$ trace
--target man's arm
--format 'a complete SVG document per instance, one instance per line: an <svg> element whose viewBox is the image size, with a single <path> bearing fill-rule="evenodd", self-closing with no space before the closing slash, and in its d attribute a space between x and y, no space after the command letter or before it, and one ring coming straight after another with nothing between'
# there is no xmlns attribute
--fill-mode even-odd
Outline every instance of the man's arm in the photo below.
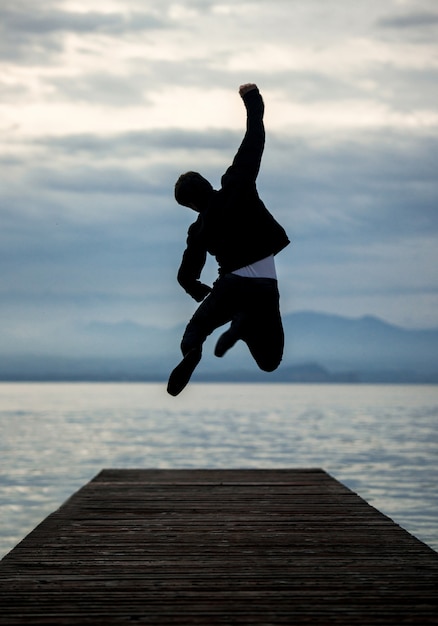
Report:
<svg viewBox="0 0 438 626"><path fill-rule="evenodd" d="M206 251L197 246L190 234L190 228L187 243L187 247L184 252L181 264L177 276L177 280L186 292L198 302L200 302L211 292L211 287L203 283L199 280L201 273L206 261Z"/></svg>
<svg viewBox="0 0 438 626"><path fill-rule="evenodd" d="M247 112L246 133L231 166L224 175L222 181L222 185L225 185L237 176L255 182L259 171L265 140L265 131L263 122L264 106L263 100L256 84L248 83L240 86L239 93L242 98L246 108Z"/></svg>

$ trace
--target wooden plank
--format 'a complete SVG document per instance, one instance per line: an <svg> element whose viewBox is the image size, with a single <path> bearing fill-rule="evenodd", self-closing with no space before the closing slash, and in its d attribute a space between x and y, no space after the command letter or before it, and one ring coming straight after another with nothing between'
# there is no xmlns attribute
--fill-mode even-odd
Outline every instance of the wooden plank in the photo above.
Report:
<svg viewBox="0 0 438 626"><path fill-rule="evenodd" d="M109 470L104 470L69 499L60 509L51 515L0 562L0 624L11 626L19 624L200 624L204 626L224 624L310 624L315 625L438 624L438 554L406 532L321 469L287 470Z"/></svg>

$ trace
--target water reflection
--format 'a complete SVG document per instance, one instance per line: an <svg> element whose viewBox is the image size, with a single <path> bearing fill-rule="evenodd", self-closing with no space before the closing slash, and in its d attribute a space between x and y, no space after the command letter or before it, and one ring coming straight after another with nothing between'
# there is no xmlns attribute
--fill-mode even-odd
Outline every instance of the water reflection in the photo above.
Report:
<svg viewBox="0 0 438 626"><path fill-rule="evenodd" d="M267 385L192 385L177 400L168 396L163 385L105 384L0 384L0 422L2 433L0 444L0 513L1 519L0 554L4 554L42 519L104 467L152 467L156 468L237 467L322 467L414 534L438 549L436 460L437 456L436 417L438 413L438 388L433 386Z"/></svg>

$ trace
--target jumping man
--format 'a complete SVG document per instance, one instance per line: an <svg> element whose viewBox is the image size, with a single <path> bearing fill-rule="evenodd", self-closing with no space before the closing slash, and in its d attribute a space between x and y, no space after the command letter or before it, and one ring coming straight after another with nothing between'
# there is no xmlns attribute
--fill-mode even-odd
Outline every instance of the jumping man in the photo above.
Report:
<svg viewBox="0 0 438 626"><path fill-rule="evenodd" d="M251 83L240 86L239 92L247 111L246 133L231 165L222 177L220 190L215 190L201 174L191 171L181 175L175 185L175 199L179 204L191 208L199 215L188 231L187 244L177 276L178 281L189 295L201 303L186 327L181 344L183 359L172 372L169 378L167 392L175 397L184 389L201 358L203 341L218 327L231 322L229 329L220 336L215 348L215 356L222 357L239 339L245 342L260 369L270 372L278 367L283 356L284 336L279 306L279 295L274 256L290 243L284 230L267 209L259 197L256 184L265 142L265 134L263 120L264 104L257 86ZM199 280L206 261L207 252L215 257L219 267L219 276L211 288Z"/></svg>

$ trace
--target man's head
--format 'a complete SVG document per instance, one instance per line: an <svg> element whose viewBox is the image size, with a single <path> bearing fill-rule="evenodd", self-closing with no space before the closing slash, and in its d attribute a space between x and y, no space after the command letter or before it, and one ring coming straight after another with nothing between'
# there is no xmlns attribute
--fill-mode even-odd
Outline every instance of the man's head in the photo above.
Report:
<svg viewBox="0 0 438 626"><path fill-rule="evenodd" d="M207 180L197 172L189 171L179 177L175 185L175 198L178 203L182 205L193 209L199 212L201 208L205 205L209 195L213 192L213 188L209 181Z"/></svg>

